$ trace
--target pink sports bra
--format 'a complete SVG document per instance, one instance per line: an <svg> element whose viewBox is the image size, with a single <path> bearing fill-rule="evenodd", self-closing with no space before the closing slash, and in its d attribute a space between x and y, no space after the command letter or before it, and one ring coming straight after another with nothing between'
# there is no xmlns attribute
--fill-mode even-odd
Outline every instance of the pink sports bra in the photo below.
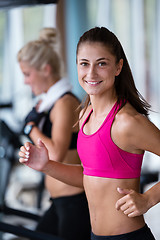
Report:
<svg viewBox="0 0 160 240"><path fill-rule="evenodd" d="M80 130L78 135L77 146L78 153L84 169L84 174L86 175L99 177L112 178L136 178L140 177L141 169L142 162L144 154L135 154L127 152L121 149L112 141L111 134L111 127L115 116L120 106L116 102L114 105L101 126L96 132L90 135L86 135L83 131L83 128L93 111L92 109L82 126Z"/></svg>

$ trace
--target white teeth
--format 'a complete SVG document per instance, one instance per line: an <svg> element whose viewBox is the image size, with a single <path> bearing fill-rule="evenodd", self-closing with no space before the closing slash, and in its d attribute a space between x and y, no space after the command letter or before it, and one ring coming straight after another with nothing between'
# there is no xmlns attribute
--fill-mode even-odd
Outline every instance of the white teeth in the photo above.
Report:
<svg viewBox="0 0 160 240"><path fill-rule="evenodd" d="M95 85L99 83L100 82L86 82L89 84Z"/></svg>

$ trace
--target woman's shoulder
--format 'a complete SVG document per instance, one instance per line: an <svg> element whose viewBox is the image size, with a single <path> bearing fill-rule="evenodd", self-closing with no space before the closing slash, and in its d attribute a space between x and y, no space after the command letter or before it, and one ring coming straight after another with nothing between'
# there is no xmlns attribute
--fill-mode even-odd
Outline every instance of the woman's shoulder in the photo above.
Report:
<svg viewBox="0 0 160 240"><path fill-rule="evenodd" d="M140 153L144 150L146 150L154 153L159 155L160 153L159 149L160 135L160 131L147 117L142 114L138 113L131 105L127 103L117 114L114 122L112 131L113 135L113 139L117 145L126 151L134 153Z"/></svg>
<svg viewBox="0 0 160 240"><path fill-rule="evenodd" d="M149 130L151 123L146 116L143 115L136 111L134 107L128 103L126 103L126 104L116 115L113 123L112 132L112 138L113 140L116 144L118 146L122 149L128 152L135 153L143 153L143 150L145 150L144 146L141 145L141 142L145 140L144 139L148 137L148 133L146 136L146 134Z"/></svg>
<svg viewBox="0 0 160 240"><path fill-rule="evenodd" d="M127 118L135 120L139 119L137 120L143 119L147 119L147 117L146 117L142 114L137 111L131 104L127 102L121 110L120 108L120 110L117 114L118 118L124 118L129 119Z"/></svg>
<svg viewBox="0 0 160 240"><path fill-rule="evenodd" d="M69 109L73 109L75 110L80 104L79 100L73 95L71 94L66 94L64 95L56 101L55 106L54 104L54 108L55 110L60 109L65 109L63 108Z"/></svg>
<svg viewBox="0 0 160 240"><path fill-rule="evenodd" d="M144 125L150 122L147 117L142 114L141 114L138 112L136 110L130 103L126 103L126 105L116 114L115 121L117 128L121 129L122 132L126 132L124 131L130 132L135 130L139 125L139 128L143 127Z"/></svg>
<svg viewBox="0 0 160 240"><path fill-rule="evenodd" d="M79 105L79 102L71 96L68 94L65 95L57 100L54 105L50 112L50 119L52 122L56 120L54 119L58 119L58 116L61 116L63 119L67 117L68 119L68 117L72 118L76 116L77 114L77 120L78 118L79 110L77 110Z"/></svg>

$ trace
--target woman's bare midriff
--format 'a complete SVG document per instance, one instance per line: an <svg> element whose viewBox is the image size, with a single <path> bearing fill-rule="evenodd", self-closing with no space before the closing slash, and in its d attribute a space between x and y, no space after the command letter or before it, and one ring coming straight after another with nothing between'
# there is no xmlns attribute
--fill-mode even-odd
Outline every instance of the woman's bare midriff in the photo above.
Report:
<svg viewBox="0 0 160 240"><path fill-rule="evenodd" d="M93 233L97 235L105 235L103 236L111 235L115 235L122 234L137 230L144 226L144 220L143 216L135 217L130 218L124 214L121 210L116 210L115 205L118 199L124 196L117 192L117 187L139 191L138 187L139 185L139 179L115 179L95 177L84 175L84 186L89 205L91 221L92 229Z"/></svg>
<svg viewBox="0 0 160 240"><path fill-rule="evenodd" d="M47 175L46 176L45 181L45 185L51 196L54 198L66 196L70 196L73 195L78 194L84 191L84 189L68 185L51 177ZM66 157L63 162L65 163L74 164L80 164L80 161L76 150L69 150Z"/></svg>

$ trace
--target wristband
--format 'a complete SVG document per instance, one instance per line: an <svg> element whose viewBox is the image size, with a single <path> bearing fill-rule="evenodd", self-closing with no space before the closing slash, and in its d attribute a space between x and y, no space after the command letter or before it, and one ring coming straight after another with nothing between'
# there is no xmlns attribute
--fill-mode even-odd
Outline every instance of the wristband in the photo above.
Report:
<svg viewBox="0 0 160 240"><path fill-rule="evenodd" d="M27 126L26 124L23 130L24 134L28 136L29 136L29 135L31 132L34 126L37 126L34 124L30 125L29 123Z"/></svg>

